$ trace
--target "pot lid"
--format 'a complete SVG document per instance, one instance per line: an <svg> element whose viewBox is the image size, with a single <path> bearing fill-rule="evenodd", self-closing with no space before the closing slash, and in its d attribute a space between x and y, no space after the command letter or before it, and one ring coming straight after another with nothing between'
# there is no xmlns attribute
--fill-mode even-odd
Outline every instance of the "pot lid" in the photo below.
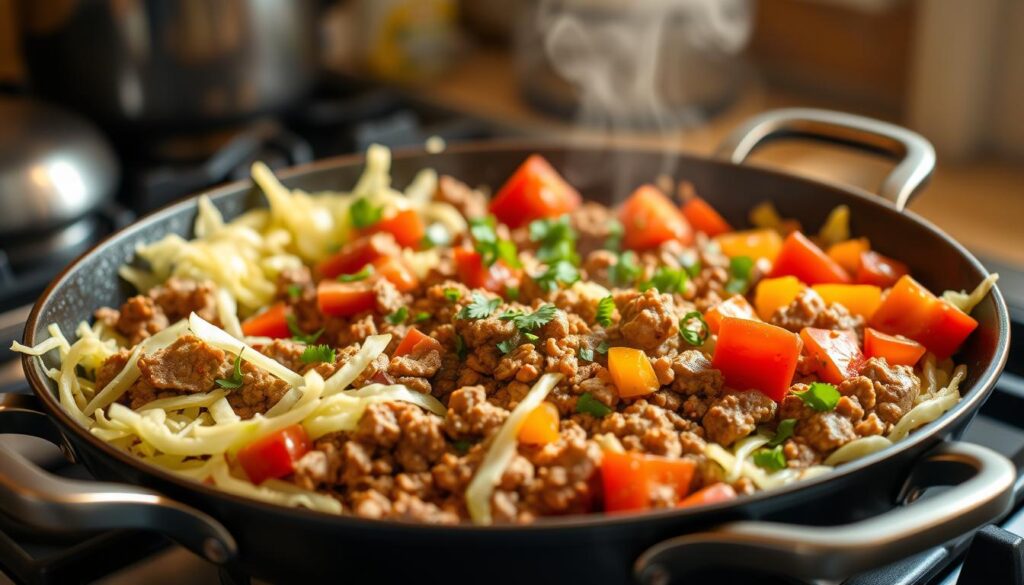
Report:
<svg viewBox="0 0 1024 585"><path fill-rule="evenodd" d="M29 99L17 97L0 97L0 234L7 235L50 229L81 217L111 198L119 180L119 165L109 144L94 126L82 118L67 111Z"/></svg>

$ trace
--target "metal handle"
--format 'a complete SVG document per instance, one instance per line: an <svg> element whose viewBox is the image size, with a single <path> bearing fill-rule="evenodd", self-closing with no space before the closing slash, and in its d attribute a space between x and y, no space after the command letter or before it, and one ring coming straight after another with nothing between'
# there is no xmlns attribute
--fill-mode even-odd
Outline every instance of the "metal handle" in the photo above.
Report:
<svg viewBox="0 0 1024 585"><path fill-rule="evenodd" d="M928 140L919 134L903 127L869 118L846 113L811 108L792 108L769 111L754 117L732 132L722 143L716 153L716 157L740 164L758 147L770 141L786 137L800 137L841 144L888 156L900 162L879 188L879 195L893 203L896 209L902 211L927 181L934 170L936 158L934 149Z"/></svg>
<svg viewBox="0 0 1024 585"><path fill-rule="evenodd" d="M865 520L842 526L807 526L757 521L741 521L725 524L707 532L685 535L662 542L646 550L634 564L636 580L646 585L664 585L673 581L672 577L701 568L725 566L763 571L767 567L779 567L789 576L805 579L838 579L879 566L942 544L1003 516L1012 506L1012 488L1016 475L1013 464L1003 456L982 446L959 442L947 442L936 447L916 466L901 492L900 502L914 501L924 488L961 482L946 491Z"/></svg>
<svg viewBox="0 0 1024 585"><path fill-rule="evenodd" d="M205 513L167 498L159 493L136 486L66 479L46 472L7 446L0 444L0 508L17 521L34 528L56 531L85 531L119 529L136 529L156 531L167 536L193 552L217 564L227 564L237 557L237 543L223 525ZM0 406L0 433L15 433L32 435L52 441L66 451L59 434L44 413L26 406L7 403Z"/></svg>

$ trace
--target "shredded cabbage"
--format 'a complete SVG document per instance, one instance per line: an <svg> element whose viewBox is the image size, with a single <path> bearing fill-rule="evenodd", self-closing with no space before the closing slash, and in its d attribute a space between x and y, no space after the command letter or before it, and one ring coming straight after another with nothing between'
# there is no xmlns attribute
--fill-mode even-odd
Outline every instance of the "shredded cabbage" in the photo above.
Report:
<svg viewBox="0 0 1024 585"><path fill-rule="evenodd" d="M237 305L234 299L226 289L218 288L215 295L216 305L218 320L223 324L224 328L229 334L238 339L243 339L244 335L242 331L240 322L237 315Z"/></svg>
<svg viewBox="0 0 1024 585"><path fill-rule="evenodd" d="M239 479L232 476L226 460L222 456L211 458L212 465L208 469L210 477L218 488L233 494L248 497L262 501L292 507L303 507L313 510L340 515L342 509L340 502L329 496L305 490L280 481L268 480L261 485L257 486L246 480Z"/></svg>
<svg viewBox="0 0 1024 585"><path fill-rule="evenodd" d="M563 374L545 373L533 386L510 414L496 434L484 458L471 481L465 493L466 504L472 521L477 524L488 525L492 523L490 499L506 468L513 458L517 449L517 435L520 427L530 413L541 404L562 378Z"/></svg>
<svg viewBox="0 0 1024 585"><path fill-rule="evenodd" d="M957 404L960 400L959 385L966 376L966 367L962 365L957 367L949 384L946 388L936 393L935 397L922 402L903 415L890 432L887 439L895 442L903 439L912 431L939 418L943 414Z"/></svg>
<svg viewBox="0 0 1024 585"><path fill-rule="evenodd" d="M948 290L942 294L942 298L955 307L968 314L976 307L995 285L999 278L998 274L993 273L988 276L969 294L964 291L959 292Z"/></svg>
<svg viewBox="0 0 1024 585"><path fill-rule="evenodd" d="M381 354L385 351L391 340L391 334L369 336L365 339L359 351L327 380L325 384L325 395L330 396L345 389Z"/></svg>
<svg viewBox="0 0 1024 585"><path fill-rule="evenodd" d="M876 435L872 435L856 439L840 447L825 459L824 464L834 466L854 460L874 453L892 445L892 441L884 437Z"/></svg>
<svg viewBox="0 0 1024 585"><path fill-rule="evenodd" d="M303 423L309 437L315 439L333 432L354 430L369 404L376 402L401 401L411 403L439 416L445 416L447 410L436 398L423 393L412 391L400 384L393 385L371 384L359 389L340 393L324 398L315 412Z"/></svg>
<svg viewBox="0 0 1024 585"><path fill-rule="evenodd" d="M769 442L772 439L766 433L759 432L745 438L737 442L734 447L733 452L735 460L732 466L726 469L726 474L725 481L729 483L733 483L741 477L744 464L752 453Z"/></svg>
<svg viewBox="0 0 1024 585"><path fill-rule="evenodd" d="M205 392L181 395L167 398L159 399L147 403L138 409L139 412L152 409L160 409L167 411L183 410L196 407L209 407L214 403L221 399L226 395L226 391L222 389L217 389L209 392Z"/></svg>

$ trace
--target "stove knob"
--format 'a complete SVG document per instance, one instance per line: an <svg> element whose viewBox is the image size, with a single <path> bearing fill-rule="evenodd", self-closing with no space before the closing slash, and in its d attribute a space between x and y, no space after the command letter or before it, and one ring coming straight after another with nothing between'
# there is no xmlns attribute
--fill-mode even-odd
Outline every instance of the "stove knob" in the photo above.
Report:
<svg viewBox="0 0 1024 585"><path fill-rule="evenodd" d="M995 525L988 525L977 532L969 549L956 585L1018 585L1024 582L1024 538Z"/></svg>

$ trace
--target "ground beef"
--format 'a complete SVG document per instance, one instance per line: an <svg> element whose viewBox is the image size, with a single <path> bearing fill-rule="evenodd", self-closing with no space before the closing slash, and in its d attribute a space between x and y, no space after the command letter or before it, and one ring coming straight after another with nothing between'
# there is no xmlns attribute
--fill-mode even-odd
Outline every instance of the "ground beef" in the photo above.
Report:
<svg viewBox="0 0 1024 585"><path fill-rule="evenodd" d="M134 345L167 327L169 323L168 319L162 309L152 298L142 295L138 295L128 299L118 310L103 307L95 312L96 319L127 339L130 345Z"/></svg>
<svg viewBox="0 0 1024 585"><path fill-rule="evenodd" d="M443 175L439 177L437 190L435 194L435 200L453 205L466 218L485 217L488 213L486 194L471 188L464 183L448 175Z"/></svg>
<svg viewBox="0 0 1024 585"><path fill-rule="evenodd" d="M592 488L592 480L600 466L601 450L593 441L586 440L586 432L568 422L568 428L563 430L561 440L538 449L522 449L534 468L534 479L526 484L525 504L536 515L586 513L592 509L596 496Z"/></svg>
<svg viewBox="0 0 1024 585"><path fill-rule="evenodd" d="M106 359L96 371L95 384L95 388L99 390L103 389L127 364L132 352L128 349L121 349Z"/></svg>
<svg viewBox="0 0 1024 585"><path fill-rule="evenodd" d="M692 423L675 413L649 403L645 398L632 403L620 412L614 412L602 418L595 432L602 433L610 433L617 437L627 450L638 451L667 456L678 456L683 452L679 436L681 431L691 431L695 428Z"/></svg>
<svg viewBox="0 0 1024 585"><path fill-rule="evenodd" d="M868 358L860 368L860 375L872 381L876 404L873 411L885 422L894 424L913 407L915 401L920 391L920 381L910 366L890 366L884 358Z"/></svg>
<svg viewBox="0 0 1024 585"><path fill-rule="evenodd" d="M305 344L285 339L277 339L257 349L263 354L273 359L293 371L302 374L314 369L324 378L330 377L342 364L337 358L337 353L334 361L330 363L322 362L306 362L302 360L302 355L309 346Z"/></svg>
<svg viewBox="0 0 1024 585"><path fill-rule="evenodd" d="M376 310L378 314L388 315L407 305L402 295L395 286L388 280L384 278L379 278L373 283L372 288L375 296Z"/></svg>
<svg viewBox="0 0 1024 585"><path fill-rule="evenodd" d="M440 352L435 349L428 349L424 351L421 347L427 344L421 343L414 348L413 352L407 355L392 357L388 367L388 374L397 377L407 377L430 378L434 376L440 368L442 364ZM421 348L417 353L416 348Z"/></svg>
<svg viewBox="0 0 1024 585"><path fill-rule="evenodd" d="M659 293L654 288L641 293L634 293L624 297L616 297L616 303L622 316L619 330L625 342L631 346L652 351L679 332L678 325L671 296Z"/></svg>
<svg viewBox="0 0 1024 585"><path fill-rule="evenodd" d="M449 437L456 440L468 438L484 438L497 430L508 416L509 412L488 402L484 388L480 386L468 386L456 390L449 395L447 414L444 421L444 428Z"/></svg>
<svg viewBox="0 0 1024 585"><path fill-rule="evenodd" d="M703 419L703 425L708 439L724 446L730 445L735 441L748 435L755 430L757 425L773 420L776 409L776 403L765 395L756 391L746 391L725 395L711 403Z"/></svg>
<svg viewBox="0 0 1024 585"><path fill-rule="evenodd" d="M262 369L244 361L244 354L241 367L243 383L241 387L230 391L227 397L228 401L239 416L244 419L248 419L259 413L264 413L276 404L291 387L287 383Z"/></svg>
<svg viewBox="0 0 1024 585"><path fill-rule="evenodd" d="M611 282L609 274L609 269L613 266L617 265L619 258L615 253L608 250L596 250L586 255L582 267L587 279L608 288L622 283L615 283Z"/></svg>
<svg viewBox="0 0 1024 585"><path fill-rule="evenodd" d="M179 338L169 346L139 359L138 366L141 373L140 379L154 388L176 390L184 392L202 392L214 388L216 378L225 377L229 364L224 351L207 344L193 335L188 334Z"/></svg>
<svg viewBox="0 0 1024 585"><path fill-rule="evenodd" d="M282 271L277 277L275 298L288 304L295 318L297 327L302 331L316 331L323 327L324 317L320 312L317 302L316 286L313 280L310 269L303 267L297 268L289 268Z"/></svg>
<svg viewBox="0 0 1024 585"><path fill-rule="evenodd" d="M504 381L513 378L521 382L528 383L535 381L539 377L544 364L544 358L535 348L534 344L526 343L517 347L501 358L493 373L495 380Z"/></svg>
<svg viewBox="0 0 1024 585"><path fill-rule="evenodd" d="M794 436L802 440L820 454L825 455L857 437L853 424L849 419L836 412L816 412L809 417L798 421L794 429Z"/></svg>
<svg viewBox="0 0 1024 585"><path fill-rule="evenodd" d="M497 315L502 314L500 309L485 319L455 319L455 331L462 339L467 349L474 349L482 347L492 347L496 350L497 343L507 340L517 333L515 326L511 321L498 319ZM487 371L493 371L493 367Z"/></svg>
<svg viewBox="0 0 1024 585"><path fill-rule="evenodd" d="M585 202L570 214L571 225L575 229L577 236L576 249L581 257L587 257L590 253L603 248L610 235L610 227L615 218L613 212L606 206L592 202Z"/></svg>
<svg viewBox="0 0 1024 585"><path fill-rule="evenodd" d="M717 396L721 391L724 385L724 378L721 371L713 368L704 353L698 350L687 350L672 357L663 356L655 360L653 364L660 383L665 386L671 384L674 391L684 395L699 395L709 397Z"/></svg>
<svg viewBox="0 0 1024 585"><path fill-rule="evenodd" d="M162 285L155 287L149 292L149 296L160 306L170 322L173 323L186 318L193 312L208 321L217 322L217 310L215 296L215 286L209 282L200 282L184 279L172 278Z"/></svg>
<svg viewBox="0 0 1024 585"><path fill-rule="evenodd" d="M823 299L813 289L807 288L800 292L796 298L789 305L776 310L769 322L794 332L798 332L807 327L836 330L852 330L857 331L859 336L864 324L862 316L852 315L844 306L834 303L826 305Z"/></svg>

